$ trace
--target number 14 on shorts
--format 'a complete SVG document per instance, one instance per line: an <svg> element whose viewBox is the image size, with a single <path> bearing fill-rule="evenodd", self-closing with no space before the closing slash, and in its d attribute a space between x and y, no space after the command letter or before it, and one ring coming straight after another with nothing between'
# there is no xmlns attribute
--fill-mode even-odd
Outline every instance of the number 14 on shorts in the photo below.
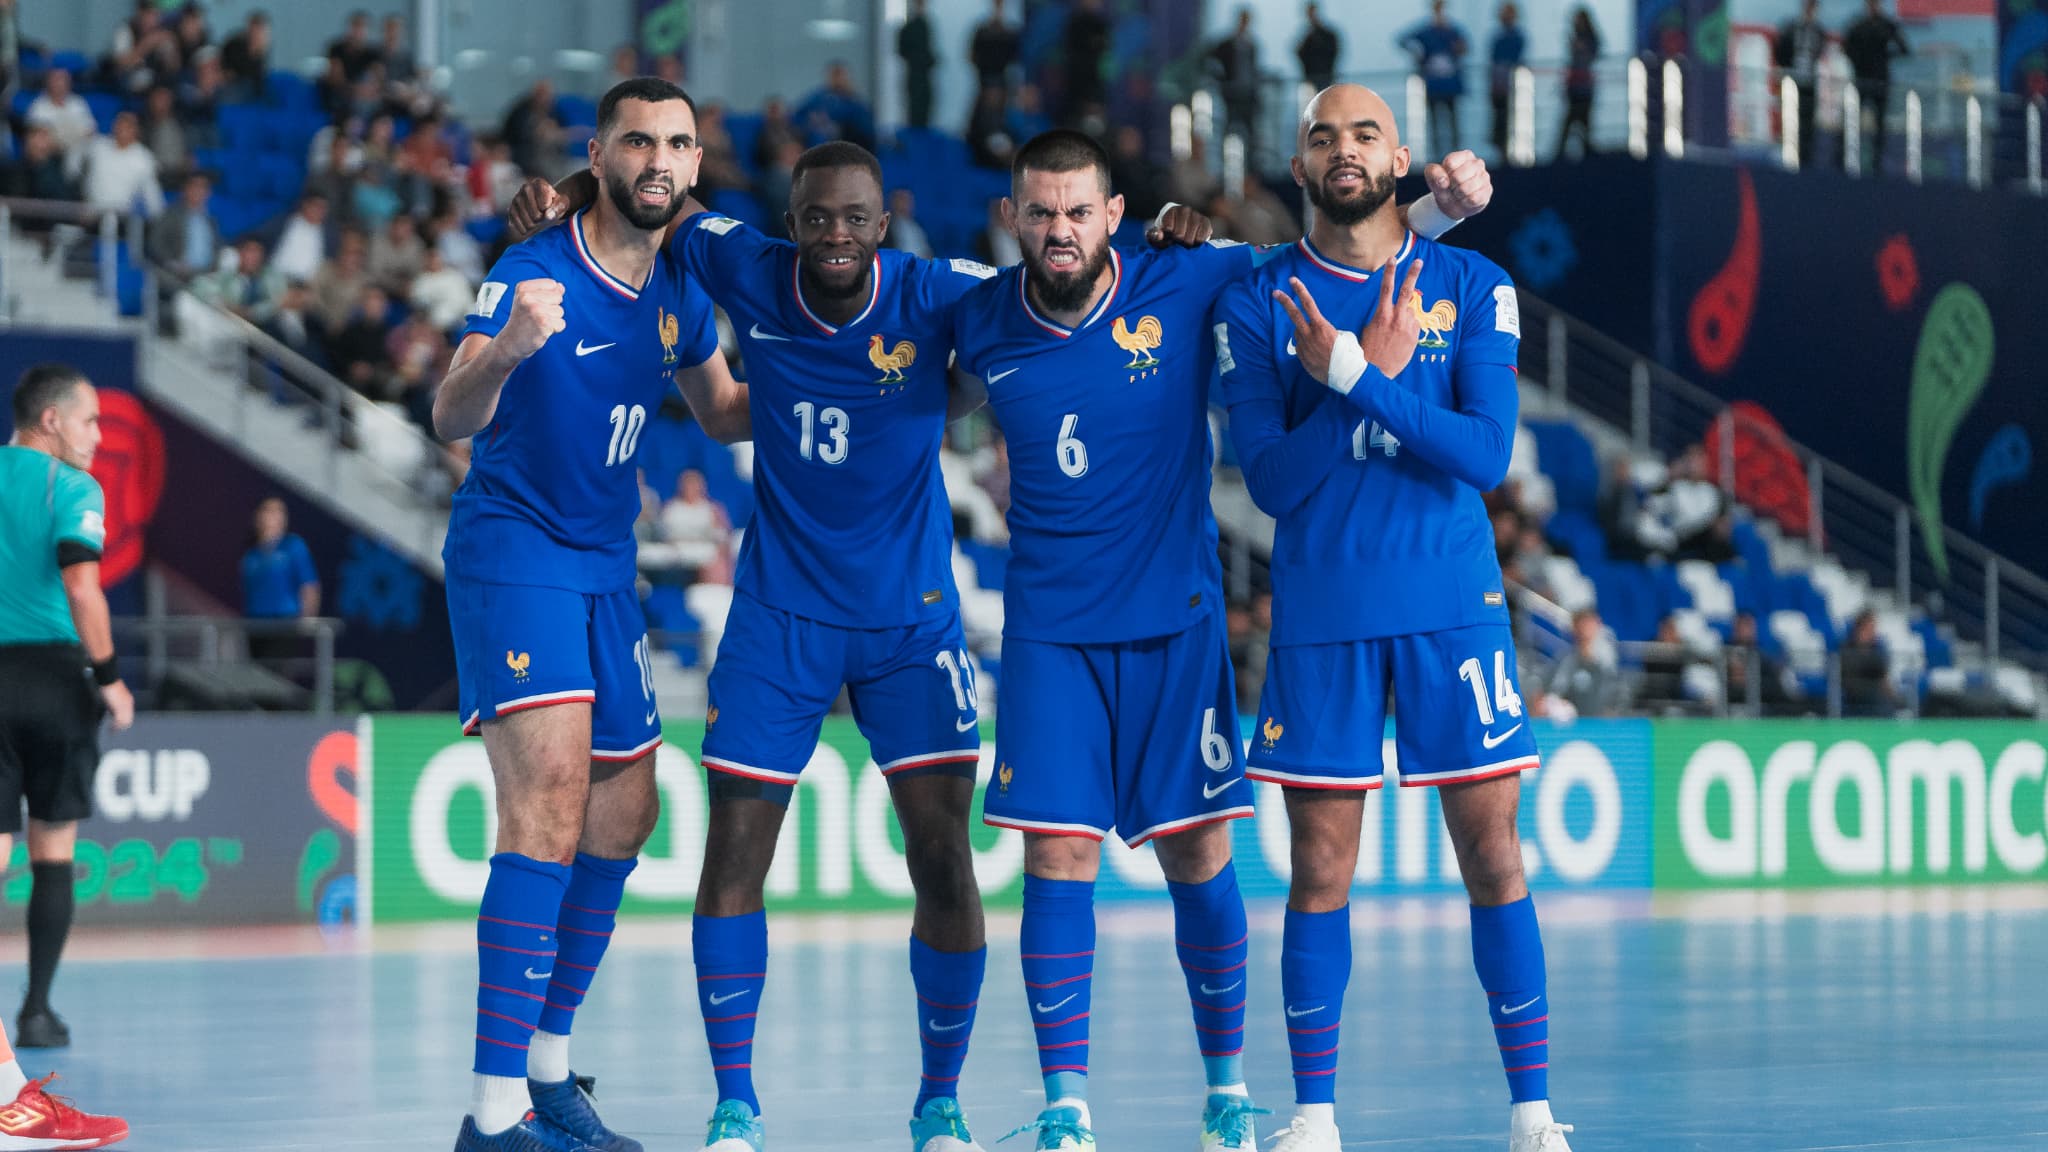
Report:
<svg viewBox="0 0 2048 1152"><path fill-rule="evenodd" d="M1512 718L1523 716L1523 703L1508 674L1508 664L1504 650L1496 650L1493 656L1493 689L1490 701L1481 659L1477 657L1468 658L1459 666L1458 676L1470 685L1481 726L1491 727L1497 712Z"/></svg>

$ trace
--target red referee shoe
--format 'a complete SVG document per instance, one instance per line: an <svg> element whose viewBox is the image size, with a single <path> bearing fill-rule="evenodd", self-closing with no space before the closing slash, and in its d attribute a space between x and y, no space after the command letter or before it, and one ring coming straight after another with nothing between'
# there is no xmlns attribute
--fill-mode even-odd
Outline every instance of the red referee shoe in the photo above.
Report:
<svg viewBox="0 0 2048 1152"><path fill-rule="evenodd" d="M129 1135L128 1123L118 1118L88 1114L75 1109L67 1099L49 1094L43 1088L55 1079L54 1075L29 1082L10 1105L0 1109L0 1150L79 1150L100 1148L117 1143Z"/></svg>

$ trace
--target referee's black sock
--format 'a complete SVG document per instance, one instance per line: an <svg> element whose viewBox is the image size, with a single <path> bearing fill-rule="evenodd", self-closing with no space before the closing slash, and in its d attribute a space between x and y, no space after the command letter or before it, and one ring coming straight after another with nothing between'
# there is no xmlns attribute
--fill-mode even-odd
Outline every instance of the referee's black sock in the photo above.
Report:
<svg viewBox="0 0 2048 1152"><path fill-rule="evenodd" d="M75 862L32 863L32 888L26 916L29 950L29 981L23 1008L48 1007L49 992L74 916Z"/></svg>

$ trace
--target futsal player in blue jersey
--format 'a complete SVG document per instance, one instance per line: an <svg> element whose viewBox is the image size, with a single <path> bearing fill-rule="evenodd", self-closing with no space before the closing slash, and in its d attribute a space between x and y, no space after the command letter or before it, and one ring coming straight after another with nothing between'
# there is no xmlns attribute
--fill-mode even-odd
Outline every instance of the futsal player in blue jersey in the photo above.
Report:
<svg viewBox="0 0 2048 1152"><path fill-rule="evenodd" d="M1473 952L1511 1092L1511 1152L1570 1152L1548 1106L1546 974L1538 924L1524 879L1516 824L1521 773L1537 769L1537 750L1516 684L1516 658L1484 494L1504 479L1515 434L1519 321L1515 289L1501 269L1481 256L1413 235L1391 199L1410 162L1387 103L1365 88L1342 84L1321 92L1302 115L1293 172L1316 210L1309 235L1224 293L1214 315L1214 338L1236 446L1251 495L1278 523L1272 553L1274 608L1271 655L1246 775L1283 786L1295 861L1284 928L1281 981L1298 1108L1278 1152L1337 1152L1334 1093L1340 1017L1351 962L1349 906L1366 791L1381 786L1385 701L1391 688L1401 785L1435 786L1470 899Z"/></svg>
<svg viewBox="0 0 2048 1152"><path fill-rule="evenodd" d="M669 249L690 278L726 310L744 350L752 415L757 509L741 548L733 605L710 679L703 762L710 770L711 812L692 935L699 995L719 1098L705 1142L711 1152L759 1150L765 1136L750 1063L768 951L764 887L793 788L816 745L822 721L843 686L891 792L916 898L910 957L924 1067L910 1122L913 1152L976 1149L956 1096L985 966L984 927L968 831L980 744L976 692L951 570L952 526L938 455L949 407L955 305L995 271L968 260L926 261L881 246L888 224L879 161L857 145L837 141L811 149L795 164L787 223L795 242L773 240L739 221L687 205ZM517 232L555 219L595 194L588 177L572 177L558 190L530 181L512 214ZM1207 220L1184 207L1162 215L1155 242L1206 240Z"/></svg>
<svg viewBox="0 0 2048 1152"><path fill-rule="evenodd" d="M959 365L982 381L1009 447L1011 539L997 768L984 796L985 820L1027 834L1021 957L1048 1105L1033 1123L1039 1149L1083 1149L1094 1144L1085 1092L1094 944L1093 889L1102 838L1114 832L1131 845L1154 843L1174 904L1177 942L1207 1080L1200 1147L1251 1149L1256 1133L1241 1068L1248 934L1225 821L1251 814L1224 624L1216 525L1210 511L1207 391L1214 364L1207 317L1221 289L1252 271L1260 252L1229 244L1122 257L1108 246L1123 209L1109 185L1107 154L1081 133L1050 131L1018 150L1005 212L1026 259L970 292L958 312ZM1467 215L1491 193L1483 167L1461 156L1470 185L1434 174L1452 216Z"/></svg>
<svg viewBox="0 0 2048 1152"><path fill-rule="evenodd" d="M497 837L478 920L479 977L473 1107L458 1136L458 1150L637 1152L640 1145L605 1128L568 1066L568 1039L573 1017L606 949L625 881L659 813L652 764L660 736L643 621L635 593L636 450L646 421L677 384L699 412L718 413L728 437L745 436L745 396L719 354L710 304L660 245L700 162L693 105L679 87L641 78L616 85L602 100L589 158L606 194L565 226L508 250L484 282L432 414L437 435L472 439L472 467L454 498L444 560L465 730L481 733L496 783Z"/></svg>

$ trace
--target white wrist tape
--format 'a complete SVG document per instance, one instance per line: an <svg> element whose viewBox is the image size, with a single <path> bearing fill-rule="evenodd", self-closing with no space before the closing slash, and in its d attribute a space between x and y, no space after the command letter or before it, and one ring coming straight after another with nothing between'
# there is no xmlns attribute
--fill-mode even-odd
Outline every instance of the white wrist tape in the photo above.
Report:
<svg viewBox="0 0 2048 1152"><path fill-rule="evenodd" d="M1435 239L1447 232L1459 222L1444 213L1432 194L1411 204L1408 211L1408 221L1410 230L1429 239Z"/></svg>
<svg viewBox="0 0 2048 1152"><path fill-rule="evenodd" d="M1337 337L1331 353L1327 383L1329 387L1341 394L1348 395L1365 372L1368 362L1355 334L1341 331Z"/></svg>
<svg viewBox="0 0 2048 1152"><path fill-rule="evenodd" d="M1173 202L1168 202L1158 211L1150 225L1150 229L1155 230L1163 228L1163 222L1168 212L1181 205Z"/></svg>

